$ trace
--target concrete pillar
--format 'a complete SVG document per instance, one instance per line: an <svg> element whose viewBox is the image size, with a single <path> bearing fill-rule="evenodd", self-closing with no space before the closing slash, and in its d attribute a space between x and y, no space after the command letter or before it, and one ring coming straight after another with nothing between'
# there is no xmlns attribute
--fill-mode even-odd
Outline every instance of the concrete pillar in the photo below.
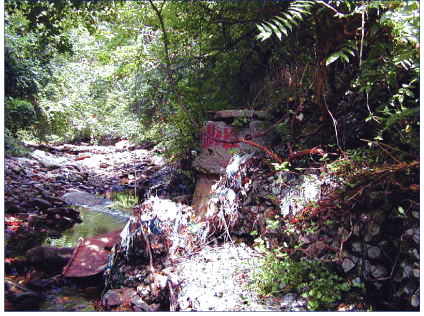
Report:
<svg viewBox="0 0 424 316"><path fill-rule="evenodd" d="M235 152L242 155L258 150L258 149L242 142L231 142L237 139L255 135L265 130L270 126L269 122L251 119L265 116L263 112L243 111L223 111L214 113L214 121L209 121L204 124L202 138L202 149L200 154L193 162L192 166L199 172L195 192L193 198L193 207L196 211L197 215L203 217L207 210L207 203L212 195L210 191L211 187L215 182L219 181L220 175L224 173L229 161ZM266 135L264 137L256 138L251 141L263 146L267 146ZM236 124L236 119L241 119L247 122L244 124Z"/></svg>

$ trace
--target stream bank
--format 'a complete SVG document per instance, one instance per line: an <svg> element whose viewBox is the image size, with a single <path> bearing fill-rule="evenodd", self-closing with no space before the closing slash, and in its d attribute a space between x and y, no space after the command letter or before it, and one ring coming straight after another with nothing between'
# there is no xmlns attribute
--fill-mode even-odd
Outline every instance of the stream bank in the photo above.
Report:
<svg viewBox="0 0 424 316"><path fill-rule="evenodd" d="M67 226L62 224L72 222L72 228L85 216L67 203L65 195L80 190L80 205L93 206L100 204L110 213L110 201L92 194L96 192L108 192L112 186L118 190L142 188L144 200L132 207L130 219L122 230L122 242L115 245L105 272L108 282L102 290L102 296L97 296L99 289L91 287L94 299L86 303L70 298L61 283L64 294L51 305L61 306L58 302L71 302L65 310L225 310L310 310L308 299L301 296L301 292L293 291L277 296L261 296L245 288L251 281L252 266L266 265L264 249L274 250L283 246L289 254L297 245L298 261L304 256L334 261L333 272L355 282L364 282L366 294L357 293L353 300L335 301L330 310L364 310L364 303L375 304L377 310L385 310L390 302L392 310L413 310L419 307L419 212L412 207L401 218L393 200L384 200L379 187L375 186L372 203L355 210L355 214L334 212L332 206L340 181L330 174L316 170L303 174L273 170L265 155L250 155L232 159L230 166L213 187L212 196L202 219L196 217L193 208L172 196L172 189L182 174L161 163L156 165L151 161L164 162L159 157L151 155L121 165L123 169L113 168L113 149L97 149L110 159L96 157L97 165L93 170L80 165L69 167L69 161L58 167L50 161L6 159L7 206L6 217L6 279L25 284L30 275L24 259L26 250L42 244L41 235L54 239L61 235ZM55 286L41 291L47 299L61 294ZM91 288L86 285L67 283L80 289ZM401 252L397 246L398 240L402 240L405 251ZM253 243L253 231L263 241ZM392 282L391 291L384 291L388 281ZM104 181L106 189L92 184L100 184ZM155 194L148 196L151 188L155 188ZM37 236L38 244L34 239L23 236ZM18 195L22 186L28 189ZM411 200L416 192L411 187ZM64 178L62 170L71 175ZM81 152L72 156L81 158ZM139 170L130 167L138 164ZM24 239L32 244L19 242ZM280 284L282 293L285 284ZM83 155L88 155L85 147Z"/></svg>

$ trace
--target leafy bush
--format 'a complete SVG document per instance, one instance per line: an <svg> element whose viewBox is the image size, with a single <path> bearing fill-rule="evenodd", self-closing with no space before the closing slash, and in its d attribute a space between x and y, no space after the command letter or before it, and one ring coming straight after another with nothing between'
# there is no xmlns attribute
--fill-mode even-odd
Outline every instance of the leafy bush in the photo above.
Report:
<svg viewBox="0 0 424 316"><path fill-rule="evenodd" d="M4 136L5 146L5 152L13 156L19 157L27 155L29 151L24 148L21 143L19 139L15 136L14 136L6 127Z"/></svg>
<svg viewBox="0 0 424 316"><path fill-rule="evenodd" d="M304 260L296 261L289 257L285 257L283 260L279 258L283 254L278 250L269 253L260 265L253 271L251 287L262 295L271 295L275 296L290 293L296 293L308 299L308 308L312 310L319 310L321 311L334 309L339 301L343 298L349 295L349 292L355 293L357 289L361 294L364 289L364 285L358 280L350 285L332 269L331 264L321 261L310 261Z"/></svg>
<svg viewBox="0 0 424 316"><path fill-rule="evenodd" d="M24 100L16 99L10 99L5 101L5 127L15 135L21 129L25 129L32 125L36 119L37 114L33 106L30 102Z"/></svg>

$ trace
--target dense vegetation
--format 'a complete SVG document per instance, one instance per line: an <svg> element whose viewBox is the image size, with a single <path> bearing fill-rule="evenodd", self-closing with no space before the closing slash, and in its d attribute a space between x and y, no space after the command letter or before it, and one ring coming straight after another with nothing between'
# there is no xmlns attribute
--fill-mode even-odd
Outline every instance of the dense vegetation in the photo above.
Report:
<svg viewBox="0 0 424 316"><path fill-rule="evenodd" d="M266 110L275 126L271 151L283 161L279 168L309 167L313 164L325 164L350 178L346 194L364 200L363 190L375 182L399 185L402 190L418 183L419 162L419 1L345 1L183 1L5 1L5 136L6 152L19 153L17 139L57 142L83 141L98 144L121 138L141 142L147 139L167 147L167 154L173 158L181 157L186 150L198 148L201 134L200 127L210 111L230 109ZM306 154L292 162L293 152L313 153L312 148L322 148L326 153L319 161Z"/></svg>
<svg viewBox="0 0 424 316"><path fill-rule="evenodd" d="M378 146L402 147L403 152L418 151L418 129L419 28L418 2L371 3L306 1L286 2L143 2L79 2L53 1L21 2L7 1L5 5L5 116L6 134L34 137L44 141L85 140L97 143L104 139L125 137L140 140L148 137L179 150L198 144L199 129L206 111L242 108L265 109L276 119L288 114L287 120L279 125L283 141L293 140L299 148L308 135L312 135L304 146L335 146L341 152L363 146L363 138ZM180 142L172 142L177 134Z"/></svg>

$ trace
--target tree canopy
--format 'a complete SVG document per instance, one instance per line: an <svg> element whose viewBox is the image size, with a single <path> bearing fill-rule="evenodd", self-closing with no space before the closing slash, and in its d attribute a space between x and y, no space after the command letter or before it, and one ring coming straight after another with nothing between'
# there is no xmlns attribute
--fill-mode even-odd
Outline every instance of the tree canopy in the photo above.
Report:
<svg viewBox="0 0 424 316"><path fill-rule="evenodd" d="M264 150L276 164L267 163L273 170L300 173L314 169L343 180L335 202L332 195L304 209L301 221L311 222L312 216L325 218L330 213L349 213L352 232L354 219L363 226L369 214L356 212L359 208L370 209L378 202L397 211L395 216L405 228L408 220L404 213L419 207L420 108L419 103L420 64L419 1L315 1L305 0L283 1L26 1L6 0L4 14L5 100L4 104L6 153L20 155L17 144L23 139L49 143L82 142L98 145L108 145L120 139L127 139L140 144L148 140L163 148L169 160L180 161L189 150L200 149L203 125L214 112L222 110L261 110L271 127L260 136L269 138L270 149L256 144L254 134L241 140ZM272 291L282 292L276 279L287 279L287 271L302 271L293 286L301 286L314 270L327 271L326 265L281 260L277 253L270 253L268 263L275 263L263 285L264 292L272 282ZM330 282L315 282L321 291L332 296L333 284L340 283L323 274ZM326 296L318 292L317 310ZM252 123L247 119L231 123L244 126ZM393 247L399 249L391 274L391 278L403 244ZM372 189L377 196L366 195Z"/></svg>
<svg viewBox="0 0 424 316"><path fill-rule="evenodd" d="M189 146L195 149L199 142L200 128L209 111L228 109L245 109L266 110L274 121L282 144L289 142L298 149L320 146L329 149L335 146L339 154L365 145L383 143L413 155L417 154L419 146L419 108L418 103L419 69L419 3L415 1L401 2L371 2L302 1L283 1L183 1L5 1L5 124L8 132L51 141L84 139L99 143L106 137L142 139L153 138L178 152ZM286 147L277 152L284 157L290 150ZM35 133L27 134L30 126Z"/></svg>

